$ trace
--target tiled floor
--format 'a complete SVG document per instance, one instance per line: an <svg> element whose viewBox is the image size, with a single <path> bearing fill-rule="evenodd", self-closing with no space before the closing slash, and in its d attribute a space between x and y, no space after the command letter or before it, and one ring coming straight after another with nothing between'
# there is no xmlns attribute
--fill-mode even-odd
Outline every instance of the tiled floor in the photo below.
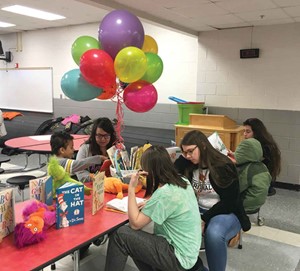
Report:
<svg viewBox="0 0 300 271"><path fill-rule="evenodd" d="M292 229L297 229L299 232L292 232L269 226L257 226L254 222L250 231L243 234L243 249L231 248L228 249L228 256L227 271L290 271L298 270L300 267L299 261L300 257L300 221L297 216L299 209L299 192L277 189L277 194L271 198L268 198L268 202L266 205L273 203L273 208L277 203L276 197L281 200L278 204L283 205L287 203L282 200L282 194L288 202L292 203L289 214L281 215L281 211L277 208L277 213L278 217L273 217L274 220L278 220L281 218L290 217L294 221ZM84 271L93 270L104 270L106 248L106 244L99 247L91 246L87 257L82 260L80 264L80 270ZM56 263L57 270L66 271L73 270L73 263L72 258L68 256ZM129 258L125 271L135 271L137 270L130 258ZM265 207L260 213L265 217L265 224L269 224L268 218L269 214ZM200 252L200 255L206 265L205 252ZM256 221L256 216L252 216L251 220ZM49 266L45 270L50 271Z"/></svg>

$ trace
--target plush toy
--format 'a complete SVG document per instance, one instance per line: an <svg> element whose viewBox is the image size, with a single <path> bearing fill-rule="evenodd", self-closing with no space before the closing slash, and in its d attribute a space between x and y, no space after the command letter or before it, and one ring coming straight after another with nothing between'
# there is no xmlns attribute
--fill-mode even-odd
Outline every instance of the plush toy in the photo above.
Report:
<svg viewBox="0 0 300 271"><path fill-rule="evenodd" d="M128 184L123 183L119 178L111 177L106 177L104 180L104 191L110 193L117 194L116 198L122 199L123 197L123 191L127 191L128 189ZM136 188L135 189L135 193L139 192L142 188L142 184L138 184Z"/></svg>
<svg viewBox="0 0 300 271"><path fill-rule="evenodd" d="M49 158L48 169L48 175L52 176L53 178L52 190L53 194L53 198L56 198L56 189L64 184L64 183L69 182L79 184L81 185L82 183L71 178L70 176L61 165L60 166L58 159L53 156ZM86 195L90 195L92 189L86 186L84 186L84 194Z"/></svg>
<svg viewBox="0 0 300 271"><path fill-rule="evenodd" d="M23 211L23 218L24 222L19 223L15 226L14 233L14 238L16 246L19 248L33 244L38 243L42 241L46 238L46 230L56 222L56 217L55 210L54 206L48 206L45 204L36 200L25 207Z"/></svg>

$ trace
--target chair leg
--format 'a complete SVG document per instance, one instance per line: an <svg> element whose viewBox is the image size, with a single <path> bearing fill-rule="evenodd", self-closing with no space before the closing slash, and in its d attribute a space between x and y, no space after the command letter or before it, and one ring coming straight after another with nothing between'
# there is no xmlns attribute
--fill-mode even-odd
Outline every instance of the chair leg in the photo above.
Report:
<svg viewBox="0 0 300 271"><path fill-rule="evenodd" d="M243 233L241 229L240 231L240 237L238 247L238 249L242 249L242 233Z"/></svg>
<svg viewBox="0 0 300 271"><path fill-rule="evenodd" d="M264 224L264 218L260 216L260 209L257 214L257 225L259 226L263 226Z"/></svg>

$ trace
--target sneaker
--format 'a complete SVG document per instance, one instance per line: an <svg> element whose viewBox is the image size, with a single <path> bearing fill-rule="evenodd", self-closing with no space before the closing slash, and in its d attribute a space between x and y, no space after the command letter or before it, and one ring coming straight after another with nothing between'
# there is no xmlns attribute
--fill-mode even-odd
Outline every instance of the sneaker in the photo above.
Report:
<svg viewBox="0 0 300 271"><path fill-rule="evenodd" d="M270 186L268 192L268 196L272 196L276 194L276 191L274 187Z"/></svg>
<svg viewBox="0 0 300 271"><path fill-rule="evenodd" d="M240 236L240 232L239 232L235 235L237 236L235 236L229 240L228 245L228 247L234 247L238 245L239 244Z"/></svg>

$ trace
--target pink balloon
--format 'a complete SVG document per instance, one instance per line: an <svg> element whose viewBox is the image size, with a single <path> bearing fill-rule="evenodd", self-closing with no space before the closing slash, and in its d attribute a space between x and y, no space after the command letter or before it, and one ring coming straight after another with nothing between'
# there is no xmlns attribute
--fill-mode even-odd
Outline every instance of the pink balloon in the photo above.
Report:
<svg viewBox="0 0 300 271"><path fill-rule="evenodd" d="M135 112L140 113L146 112L150 110L156 105L158 97L157 92L157 91L153 85L146 81L140 80L135 82L128 85L125 89L123 95L123 99L125 104L127 108Z"/></svg>

